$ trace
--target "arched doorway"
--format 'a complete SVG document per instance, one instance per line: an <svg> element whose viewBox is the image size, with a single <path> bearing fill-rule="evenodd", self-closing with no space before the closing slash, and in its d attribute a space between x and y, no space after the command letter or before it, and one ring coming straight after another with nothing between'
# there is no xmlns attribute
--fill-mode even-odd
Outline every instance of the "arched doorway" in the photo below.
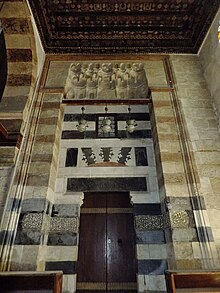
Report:
<svg viewBox="0 0 220 293"><path fill-rule="evenodd" d="M93 192L91 193L85 193L84 203L81 208L80 225L79 250L77 268L77 292L109 292L137 292L136 285L136 267L135 244L135 238L133 212L128 193L124 192Z"/></svg>

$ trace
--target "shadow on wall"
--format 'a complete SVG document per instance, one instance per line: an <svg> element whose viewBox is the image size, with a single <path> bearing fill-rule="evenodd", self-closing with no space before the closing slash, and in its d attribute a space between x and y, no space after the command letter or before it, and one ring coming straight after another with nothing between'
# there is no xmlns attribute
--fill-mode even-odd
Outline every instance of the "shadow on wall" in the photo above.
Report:
<svg viewBox="0 0 220 293"><path fill-rule="evenodd" d="M7 77L7 56L6 51L5 40L2 28L1 29L1 24L0 26L0 101L1 101L3 94L6 83Z"/></svg>

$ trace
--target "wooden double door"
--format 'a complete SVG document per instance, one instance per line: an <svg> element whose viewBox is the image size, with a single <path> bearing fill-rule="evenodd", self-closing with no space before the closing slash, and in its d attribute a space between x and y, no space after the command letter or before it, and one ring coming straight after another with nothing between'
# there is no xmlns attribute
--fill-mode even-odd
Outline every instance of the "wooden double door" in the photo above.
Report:
<svg viewBox="0 0 220 293"><path fill-rule="evenodd" d="M84 203L81 208L80 222L79 249L77 267L77 292L127 292L137 292L136 285L136 267L135 244L135 238L133 212L128 193L85 193Z"/></svg>

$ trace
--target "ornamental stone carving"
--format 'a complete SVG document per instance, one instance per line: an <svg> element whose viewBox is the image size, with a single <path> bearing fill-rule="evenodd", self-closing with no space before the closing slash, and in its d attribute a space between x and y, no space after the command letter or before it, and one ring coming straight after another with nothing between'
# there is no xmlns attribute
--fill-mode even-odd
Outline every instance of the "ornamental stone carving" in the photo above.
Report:
<svg viewBox="0 0 220 293"><path fill-rule="evenodd" d="M64 90L64 97L67 99L143 99L147 97L149 89L146 74L143 63L138 63L128 64L122 63L118 66L117 64L109 63L96 64L92 63L88 64L72 63L70 66Z"/></svg>

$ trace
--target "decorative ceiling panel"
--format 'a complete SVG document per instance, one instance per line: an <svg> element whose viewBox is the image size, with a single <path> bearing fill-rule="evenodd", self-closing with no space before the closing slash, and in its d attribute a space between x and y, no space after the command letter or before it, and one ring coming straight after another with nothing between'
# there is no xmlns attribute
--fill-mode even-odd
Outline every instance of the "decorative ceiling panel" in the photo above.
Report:
<svg viewBox="0 0 220 293"><path fill-rule="evenodd" d="M129 53L197 53L205 35L220 5L220 0L212 0L210 5L210 0L122 0L80 0L29 0L35 18L37 23L45 50L48 53L108 54Z"/></svg>

